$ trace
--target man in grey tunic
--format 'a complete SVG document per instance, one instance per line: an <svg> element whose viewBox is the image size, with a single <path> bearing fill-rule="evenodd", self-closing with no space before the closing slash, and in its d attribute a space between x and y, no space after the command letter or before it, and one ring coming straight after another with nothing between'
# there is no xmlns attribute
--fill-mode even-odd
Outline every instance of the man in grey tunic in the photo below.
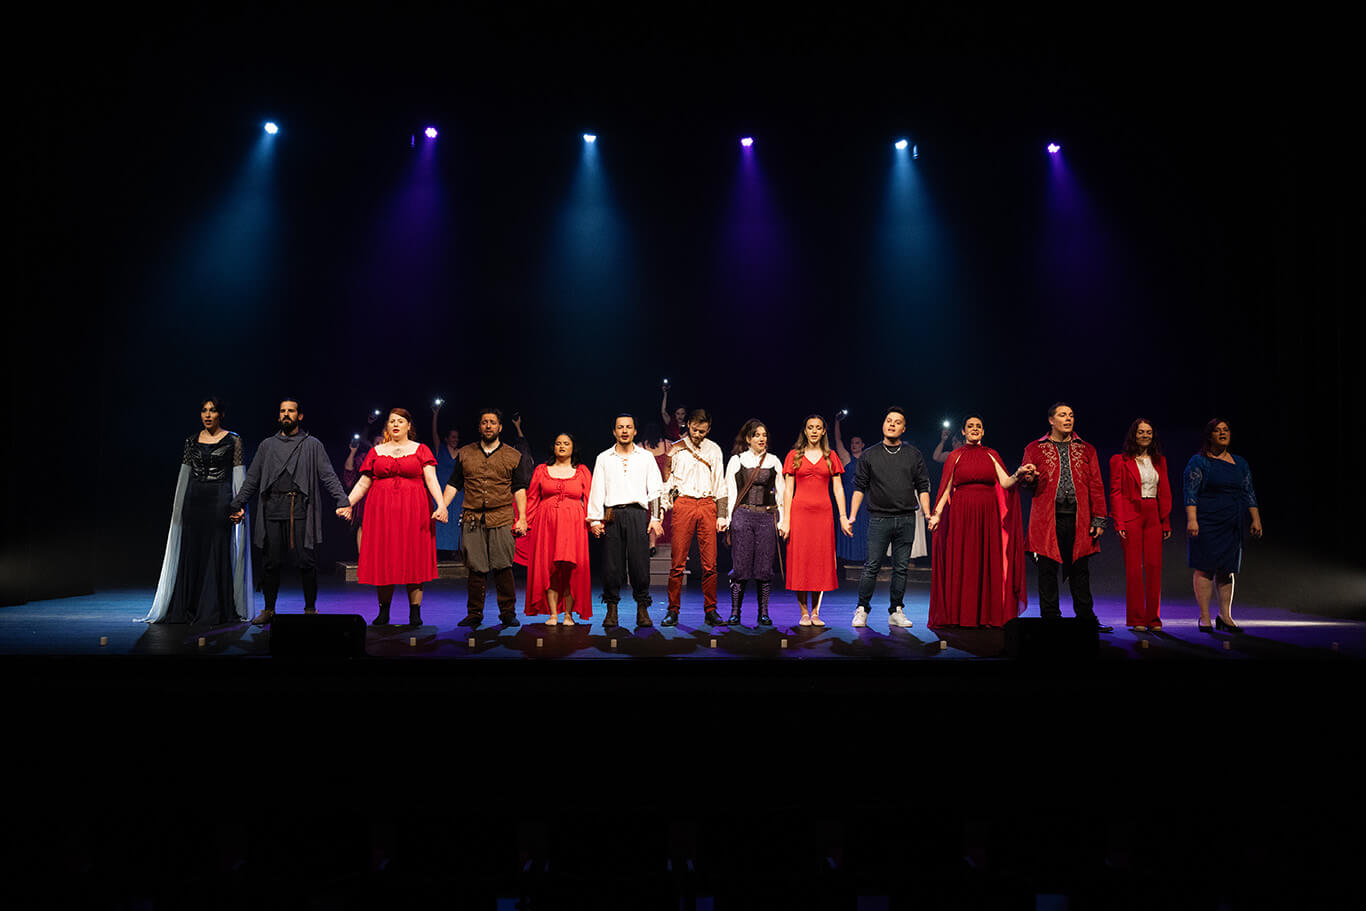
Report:
<svg viewBox="0 0 1366 911"><path fill-rule="evenodd" d="M235 524L244 518L244 506L260 493L260 500L253 513L252 546L264 556L261 582L265 607L252 622L257 625L267 625L274 617L282 566L287 562L300 568L307 615L316 613L317 586L316 547L321 540L323 507L320 495L322 488L333 502L336 515L349 520L350 510L347 494L336 475L322 443L299 427L303 416L297 399L284 399L279 406L279 433L262 441L253 458L240 491L228 506L229 516Z"/></svg>

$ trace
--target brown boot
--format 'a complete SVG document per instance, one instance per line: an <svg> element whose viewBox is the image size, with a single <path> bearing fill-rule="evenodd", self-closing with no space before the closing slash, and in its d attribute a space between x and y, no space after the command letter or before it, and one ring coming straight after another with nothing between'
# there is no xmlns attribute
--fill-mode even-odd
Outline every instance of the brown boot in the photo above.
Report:
<svg viewBox="0 0 1366 911"><path fill-rule="evenodd" d="M615 603L606 604L606 610L603 625L604 629L615 628L619 626L618 615L618 605Z"/></svg>
<svg viewBox="0 0 1366 911"><path fill-rule="evenodd" d="M477 627L482 623L487 580L485 575L481 573L471 573L467 579L467 616L458 623L459 626Z"/></svg>
<svg viewBox="0 0 1366 911"><path fill-rule="evenodd" d="M638 605L637 610L636 628L647 627L652 627L653 625L648 613L648 608Z"/></svg>

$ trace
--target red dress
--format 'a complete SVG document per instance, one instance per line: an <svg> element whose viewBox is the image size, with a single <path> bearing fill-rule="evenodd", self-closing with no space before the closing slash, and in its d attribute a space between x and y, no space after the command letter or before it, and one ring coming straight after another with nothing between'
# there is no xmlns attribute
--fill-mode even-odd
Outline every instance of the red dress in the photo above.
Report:
<svg viewBox="0 0 1366 911"><path fill-rule="evenodd" d="M397 458L378 454L373 448L367 453L359 472L372 478L362 525L362 544L359 557L358 580L364 584L389 585L422 583L437 578L436 553L432 514L434 508L423 478L423 468L436 465L435 457L425 445L420 443L415 453Z"/></svg>
<svg viewBox="0 0 1366 911"><path fill-rule="evenodd" d="M991 448L970 444L953 451L945 466L936 501L947 488L952 490L933 538L932 580L929 626L1000 627L1020 613L1026 602L1024 570L1024 545L1018 491L1001 489L995 467L1001 457Z"/></svg>
<svg viewBox="0 0 1366 911"><path fill-rule="evenodd" d="M565 479L551 477L545 463L536 467L527 491L528 514L530 518L529 538L531 545L525 611L529 615L550 613L545 594L555 582L562 610L565 596L572 596L574 612L585 618L592 617L592 604L586 508L592 481L591 469L580 463L572 477ZM551 579L558 564L570 564L567 578Z"/></svg>
<svg viewBox="0 0 1366 911"><path fill-rule="evenodd" d="M794 450L788 455L784 469L784 475L794 476L794 489L791 510L787 551L786 588L792 591L830 591L838 588L835 554L835 535L831 504L831 478L844 472L843 465L833 452L829 454L829 464L823 456L814 464L801 453Z"/></svg>

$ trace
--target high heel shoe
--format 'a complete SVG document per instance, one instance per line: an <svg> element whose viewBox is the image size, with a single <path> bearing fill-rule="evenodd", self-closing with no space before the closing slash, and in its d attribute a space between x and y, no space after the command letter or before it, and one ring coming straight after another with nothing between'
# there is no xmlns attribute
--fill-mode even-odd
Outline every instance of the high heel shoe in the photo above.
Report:
<svg viewBox="0 0 1366 911"><path fill-rule="evenodd" d="M1242 629L1230 621L1225 621L1220 617L1216 616L1214 623L1215 629L1221 632L1225 632L1233 634L1237 634L1242 633Z"/></svg>
<svg viewBox="0 0 1366 911"><path fill-rule="evenodd" d="M1214 633L1214 626L1211 624L1202 624L1197 621L1197 628L1199 632L1206 633Z"/></svg>

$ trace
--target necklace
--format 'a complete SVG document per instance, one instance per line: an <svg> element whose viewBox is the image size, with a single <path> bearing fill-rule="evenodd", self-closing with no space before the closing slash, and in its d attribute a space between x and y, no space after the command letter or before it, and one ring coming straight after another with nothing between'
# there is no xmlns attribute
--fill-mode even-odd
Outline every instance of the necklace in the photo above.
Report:
<svg viewBox="0 0 1366 911"><path fill-rule="evenodd" d="M895 449L891 449L884 441L882 445L884 449L889 454L895 454L899 452L903 444L899 444Z"/></svg>

